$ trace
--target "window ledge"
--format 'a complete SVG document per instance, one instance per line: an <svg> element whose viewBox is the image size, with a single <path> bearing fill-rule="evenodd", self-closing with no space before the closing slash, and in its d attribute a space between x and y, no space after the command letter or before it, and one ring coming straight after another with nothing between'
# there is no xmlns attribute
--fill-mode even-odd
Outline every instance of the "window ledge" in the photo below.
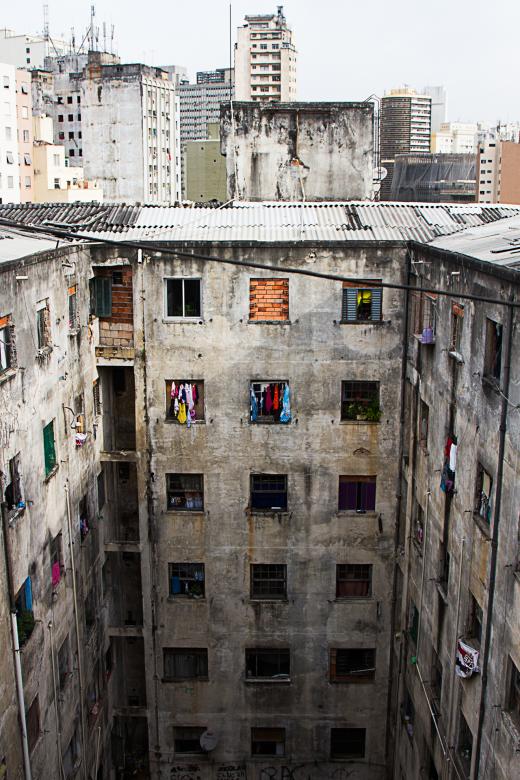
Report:
<svg viewBox="0 0 520 780"><path fill-rule="evenodd" d="M171 595L171 594L167 597L167 601L171 603L178 602L200 602L204 603L206 600L206 596L196 596L184 594L179 594Z"/></svg>
<svg viewBox="0 0 520 780"><path fill-rule="evenodd" d="M286 597L278 598L270 596L272 597L251 597L249 601L254 604L260 603L264 603L275 604L277 603L288 604L290 600Z"/></svg>
<svg viewBox="0 0 520 780"><path fill-rule="evenodd" d="M473 514L474 521L486 539L489 541L491 540L491 529L490 524L485 521L476 511Z"/></svg>
<svg viewBox="0 0 520 780"><path fill-rule="evenodd" d="M5 370L0 374L0 385L8 381L13 378L16 374L16 368L9 368Z"/></svg>
<svg viewBox="0 0 520 780"><path fill-rule="evenodd" d="M198 682L209 682L209 676L199 676L201 677L189 678L161 678L161 682L166 683L171 683L192 684Z"/></svg>
<svg viewBox="0 0 520 780"><path fill-rule="evenodd" d="M291 424L291 419L286 422L273 420L258 420L254 421L250 419L249 422L252 426L274 426L285 427Z"/></svg>
<svg viewBox="0 0 520 780"><path fill-rule="evenodd" d="M348 516L355 517L359 516L363 517L376 518L380 515L376 510L346 510L338 509L336 514L341 517Z"/></svg>
<svg viewBox="0 0 520 780"><path fill-rule="evenodd" d="M247 684L258 684L256 683L264 684L287 685L293 681L289 678L280 679L274 678L245 678L244 682Z"/></svg>
<svg viewBox="0 0 520 780"><path fill-rule="evenodd" d="M375 677L367 677L365 678L339 679L332 679L328 682L333 685L339 684L343 685L347 684L352 685L369 684L373 684L375 681Z"/></svg>
<svg viewBox="0 0 520 780"><path fill-rule="evenodd" d="M264 510L258 509L253 509L248 512L253 517L258 517L259 519L263 519L267 517L278 518L289 518L290 514L287 510L268 509Z"/></svg>
<svg viewBox="0 0 520 780"><path fill-rule="evenodd" d="M186 510L178 509L167 509L165 514L172 516L196 516L201 518L205 518L205 511L202 509L184 509Z"/></svg>
<svg viewBox="0 0 520 780"><path fill-rule="evenodd" d="M358 325L364 326L368 325L377 326L383 326L388 324L392 321L388 320L384 320L339 320L338 323L340 325Z"/></svg>
<svg viewBox="0 0 520 780"><path fill-rule="evenodd" d="M198 317L177 317L175 318L163 318L162 321L165 324L187 324L194 325L198 324L200 325L207 324L205 320Z"/></svg>
<svg viewBox="0 0 520 780"><path fill-rule="evenodd" d="M462 355L458 352L454 350L448 350L448 356L456 362L460 364L464 364L464 359Z"/></svg>
<svg viewBox="0 0 520 780"><path fill-rule="evenodd" d="M55 465L51 471L46 475L44 479L44 483L48 483L57 472L59 467L57 466L59 465Z"/></svg>
<svg viewBox="0 0 520 780"><path fill-rule="evenodd" d="M187 423L181 423L176 419L168 417L164 419L164 423L170 425L176 425L182 428L188 428ZM197 419L195 420L191 420L190 425L199 425L206 424L206 419Z"/></svg>
<svg viewBox="0 0 520 780"><path fill-rule="evenodd" d="M370 603L374 601L374 596L358 597L346 597L336 596L333 601L338 603L351 602L361 603L366 602Z"/></svg>
<svg viewBox="0 0 520 780"><path fill-rule="evenodd" d="M264 324L273 325L290 325L293 323L289 320L247 320L247 324L252 325L266 325Z"/></svg>
<svg viewBox="0 0 520 780"><path fill-rule="evenodd" d="M354 424L359 425L377 425L381 424L381 420L375 421L376 420L358 419L347 419L341 420L339 424L352 425Z"/></svg>

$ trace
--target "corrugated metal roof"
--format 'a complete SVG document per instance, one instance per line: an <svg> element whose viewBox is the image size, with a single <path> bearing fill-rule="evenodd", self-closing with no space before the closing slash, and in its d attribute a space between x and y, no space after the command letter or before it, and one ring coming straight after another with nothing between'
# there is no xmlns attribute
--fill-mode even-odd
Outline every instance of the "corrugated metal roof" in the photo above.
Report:
<svg viewBox="0 0 520 780"><path fill-rule="evenodd" d="M460 232L467 228L490 223L520 214L520 206L494 206L474 204L443 204L375 202L357 202L298 203L292 202L238 202L218 207L170 207L115 204L34 204L0 206L0 217L33 226L60 226L96 239L110 238L117 234L128 241L189 242L322 242L379 241L402 242L409 240L431 242L442 236Z"/></svg>
<svg viewBox="0 0 520 780"><path fill-rule="evenodd" d="M54 249L57 241L37 236L20 235L17 233L0 230L0 265L5 262L22 258L34 254Z"/></svg>
<svg viewBox="0 0 520 780"><path fill-rule="evenodd" d="M462 254L501 266L520 270L520 216L514 216L510 218L483 225L474 226L456 234L437 239L431 243L434 247Z"/></svg>

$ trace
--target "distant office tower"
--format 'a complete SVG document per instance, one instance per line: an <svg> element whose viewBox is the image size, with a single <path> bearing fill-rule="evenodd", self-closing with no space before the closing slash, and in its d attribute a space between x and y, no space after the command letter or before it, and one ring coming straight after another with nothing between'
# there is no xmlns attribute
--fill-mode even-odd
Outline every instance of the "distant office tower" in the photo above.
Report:
<svg viewBox="0 0 520 780"><path fill-rule="evenodd" d="M431 127L432 132L437 132L440 128L441 124L445 123L447 118L447 100L446 91L443 86L425 86L421 94L432 97L432 104Z"/></svg>
<svg viewBox="0 0 520 780"><path fill-rule="evenodd" d="M220 104L229 102L232 96L234 78L232 69L224 68L211 71L197 72L196 83L192 84L182 80L179 87L180 107L180 135L181 143L194 140L204 140L208 138L207 124L220 121Z"/></svg>
<svg viewBox="0 0 520 780"><path fill-rule="evenodd" d="M18 162L16 81L16 70L13 65L0 63L0 81L2 92L2 123L0 127L0 203L20 203L19 167Z"/></svg>
<svg viewBox="0 0 520 780"><path fill-rule="evenodd" d="M480 144L477 157L478 183L478 202L487 203L520 204L520 144L512 141L493 140Z"/></svg>
<svg viewBox="0 0 520 780"><path fill-rule="evenodd" d="M235 46L235 64L236 98L241 101L258 100L289 102L296 100L296 65L297 53L293 41L292 30L288 27L283 11L283 6L278 6L277 13L270 15L251 15L245 17L245 24L238 28L237 42Z"/></svg>
<svg viewBox="0 0 520 780"><path fill-rule="evenodd" d="M446 122L441 124L437 131L432 131L431 151L434 153L449 154L453 153L458 154L475 154L477 149L477 136L478 128L476 124L472 123Z"/></svg>
<svg viewBox="0 0 520 780"><path fill-rule="evenodd" d="M388 172L381 185L381 200L390 200L395 159L397 154L422 153L429 153L431 141L431 114L432 100L430 96L418 94L413 88L393 89L381 99L380 140L381 165Z"/></svg>
<svg viewBox="0 0 520 780"><path fill-rule="evenodd" d="M392 180L391 200L408 202L455 203L476 202L476 154L415 154L397 155Z"/></svg>
<svg viewBox="0 0 520 780"><path fill-rule="evenodd" d="M46 36L21 34L17 35L13 30L3 27L0 31L0 62L8 63L17 67L30 69L44 67L44 61L47 56L62 56L70 51L70 44L64 41Z"/></svg>

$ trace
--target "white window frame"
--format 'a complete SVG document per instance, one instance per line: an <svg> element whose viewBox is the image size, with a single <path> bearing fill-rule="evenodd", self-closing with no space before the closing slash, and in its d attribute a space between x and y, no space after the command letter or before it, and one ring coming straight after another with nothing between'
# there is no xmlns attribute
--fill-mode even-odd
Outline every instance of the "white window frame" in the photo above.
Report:
<svg viewBox="0 0 520 780"><path fill-rule="evenodd" d="M184 276L165 276L163 279L164 321L169 322L198 322L204 319L202 288L202 278L199 276L192 276L188 277ZM168 280L184 281L198 281L200 284L199 292L200 298L200 315L195 317L179 316L169 316L167 312L167 284ZM185 310L184 295L184 283L183 286L183 311Z"/></svg>

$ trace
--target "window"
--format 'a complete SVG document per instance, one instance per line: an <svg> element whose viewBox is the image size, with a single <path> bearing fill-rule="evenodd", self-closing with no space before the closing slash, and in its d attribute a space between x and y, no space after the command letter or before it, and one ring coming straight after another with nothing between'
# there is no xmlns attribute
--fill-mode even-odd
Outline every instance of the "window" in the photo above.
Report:
<svg viewBox="0 0 520 780"><path fill-rule="evenodd" d="M16 366L16 353L14 327L11 320L11 314L0 318L0 374L5 371Z"/></svg>
<svg viewBox="0 0 520 780"><path fill-rule="evenodd" d="M491 503L490 505L492 486L493 482L492 478L479 462L477 465L477 474L475 490L475 513L481 517L489 524L491 520Z"/></svg>
<svg viewBox="0 0 520 780"><path fill-rule="evenodd" d="M72 96L70 95L68 95L67 98L67 104L72 104L73 100Z"/></svg>
<svg viewBox="0 0 520 780"><path fill-rule="evenodd" d="M49 306L47 300L37 303L37 310L36 314L37 320L37 341L39 349L50 349L52 345L51 333L50 314Z"/></svg>
<svg viewBox="0 0 520 780"><path fill-rule="evenodd" d="M170 596L187 596L193 598L204 598L205 594L205 568L204 563L169 563L168 567L169 583L169 590Z"/></svg>
<svg viewBox="0 0 520 780"><path fill-rule="evenodd" d="M74 331L78 328L77 313L77 285L73 285L68 288L68 325L69 331Z"/></svg>
<svg viewBox="0 0 520 780"><path fill-rule="evenodd" d="M8 126L6 126L5 129L5 139L7 140L11 140L12 136L12 128Z"/></svg>
<svg viewBox="0 0 520 780"><path fill-rule="evenodd" d="M61 187L61 183L59 178L55 178L54 181L54 189L60 189Z"/></svg>
<svg viewBox="0 0 520 780"><path fill-rule="evenodd" d="M4 77L3 75L3 82L4 88L6 88L8 89L10 85L9 76L5 75Z"/></svg>
<svg viewBox="0 0 520 780"><path fill-rule="evenodd" d="M48 477L57 466L57 462L55 444L54 425L54 421L50 421L43 429L44 462L45 466L45 476Z"/></svg>
<svg viewBox="0 0 520 780"><path fill-rule="evenodd" d="M246 679L253 680L279 680L286 681L290 679L290 649L274 649L262 648L260 649L246 649Z"/></svg>
<svg viewBox="0 0 520 780"><path fill-rule="evenodd" d="M167 510L198 511L202 511L204 506L203 479L203 475L199 474L166 474L167 486Z"/></svg>
<svg viewBox="0 0 520 780"><path fill-rule="evenodd" d="M427 403L420 398L419 417L419 440L422 448L427 451L428 449L429 416L429 407Z"/></svg>
<svg viewBox="0 0 520 780"><path fill-rule="evenodd" d="M413 513L414 535L414 540L416 544L420 547L422 547L424 539L424 511L419 503L415 498L414 503Z"/></svg>
<svg viewBox="0 0 520 780"><path fill-rule="evenodd" d="M85 631L88 636L94 627L96 622L96 599L93 586L89 591L84 602L84 609Z"/></svg>
<svg viewBox="0 0 520 780"><path fill-rule="evenodd" d="M401 706L401 717L407 733L410 738L412 738L414 733L415 709L411 696L406 686L404 687L404 697Z"/></svg>
<svg viewBox="0 0 520 780"><path fill-rule="evenodd" d="M288 321L289 317L289 279L269 278L265 279L250 279L250 294L249 317L250 321Z"/></svg>
<svg viewBox="0 0 520 780"><path fill-rule="evenodd" d="M204 727L174 727L174 747L175 753L186 754L199 754L204 753L200 743L200 738L207 729Z"/></svg>
<svg viewBox="0 0 520 780"><path fill-rule="evenodd" d="M166 299L166 318L201 318L201 279L166 279L165 291Z"/></svg>
<svg viewBox="0 0 520 780"><path fill-rule="evenodd" d="M285 599L287 596L287 568L286 564L251 564L250 569L250 591L252 599Z"/></svg>
<svg viewBox="0 0 520 780"><path fill-rule="evenodd" d="M204 381L199 379L195 380L191 379L176 379L174 380L166 380L166 418L184 424L188 422L188 411L190 424L196 421L202 421L205 419L204 412Z"/></svg>
<svg viewBox="0 0 520 780"><path fill-rule="evenodd" d="M58 154L53 154L53 164L56 168L57 167L60 165L60 155ZM62 135L61 133L60 135Z"/></svg>
<svg viewBox="0 0 520 780"><path fill-rule="evenodd" d="M68 121L71 122L74 120L73 114L68 114Z"/></svg>
<svg viewBox="0 0 520 780"><path fill-rule="evenodd" d="M484 376L499 383L501 372L502 335L502 325L486 317L486 336L485 351Z"/></svg>
<svg viewBox="0 0 520 780"><path fill-rule="evenodd" d="M343 598L352 599L359 598L369 598L372 594L372 564L336 564L336 598Z"/></svg>
<svg viewBox="0 0 520 780"><path fill-rule="evenodd" d="M164 679L170 681L192 679L208 679L208 653L206 648L163 648L164 675Z"/></svg>
<svg viewBox="0 0 520 780"><path fill-rule="evenodd" d="M411 600L410 603L409 619L408 628L409 635L413 643L415 644L417 643L419 628L419 612L413 600Z"/></svg>
<svg viewBox="0 0 520 780"><path fill-rule="evenodd" d="M412 302L413 331L417 338L424 344L431 344L435 343L436 324L437 296L435 294L425 293L413 293Z"/></svg>
<svg viewBox="0 0 520 780"><path fill-rule="evenodd" d="M382 317L382 288L374 287L370 287L370 284L381 280L368 280L359 283L361 286L348 282L343 282L342 317L342 322L380 321Z"/></svg>
<svg viewBox="0 0 520 780"><path fill-rule="evenodd" d="M58 665L58 675L60 690L64 689L70 674L70 647L68 635L59 648L57 661Z"/></svg>
<svg viewBox="0 0 520 780"><path fill-rule="evenodd" d="M7 179L8 188L11 189L15 188L14 187L14 177L12 176L8 176Z"/></svg>
<svg viewBox="0 0 520 780"><path fill-rule="evenodd" d="M19 453L9 460L8 467L8 473L5 478L4 500L7 506L7 511L12 512L25 507L22 493L20 467L20 453Z"/></svg>
<svg viewBox="0 0 520 780"><path fill-rule="evenodd" d="M251 509L256 510L270 510L287 511L287 475L267 475L253 474L251 477Z"/></svg>
<svg viewBox="0 0 520 780"><path fill-rule="evenodd" d="M32 185L32 181L30 176L26 176L24 181L26 190L27 189L30 189Z"/></svg>
<svg viewBox="0 0 520 780"><path fill-rule="evenodd" d="M251 729L251 753L253 756L260 755L285 756L285 728L260 728L256 727Z"/></svg>
<svg viewBox="0 0 520 780"><path fill-rule="evenodd" d="M38 694L36 695L26 713L26 720L27 732L29 751L32 752L40 736L40 715Z"/></svg>
<svg viewBox="0 0 520 780"><path fill-rule="evenodd" d="M341 385L341 420L367 420L375 422L379 422L381 415L379 397L379 382L367 381L343 381Z"/></svg>
<svg viewBox="0 0 520 780"><path fill-rule="evenodd" d="M340 475L339 480L338 507L339 511L355 511L361 513L375 511L376 499L376 476L352 476Z"/></svg>
<svg viewBox="0 0 520 780"><path fill-rule="evenodd" d="M433 649L431 678L432 680L432 695L433 693L432 705L439 715L442 694L443 678L443 665L437 653Z"/></svg>
<svg viewBox="0 0 520 780"><path fill-rule="evenodd" d="M23 142L25 143L29 143L30 139L30 137L29 130L23 130ZM31 162L27 163L30 164L30 163Z"/></svg>
<svg viewBox="0 0 520 780"><path fill-rule="evenodd" d="M61 123L65 120L64 119L63 115L58 115L58 122Z"/></svg>
<svg viewBox="0 0 520 780"><path fill-rule="evenodd" d="M102 317L111 317L112 313L112 276L94 276L90 281L90 313L95 316Z"/></svg>
<svg viewBox="0 0 520 780"><path fill-rule="evenodd" d="M330 649L330 682L347 682L351 683L360 682L367 682L373 680L375 675L375 649L361 649Z"/></svg>
<svg viewBox="0 0 520 780"><path fill-rule="evenodd" d="M98 506L98 510L101 511L105 504L106 499L105 476L105 472L103 466L101 470L97 477L97 488Z"/></svg>
<svg viewBox="0 0 520 780"><path fill-rule="evenodd" d="M463 770L466 777L469 777L471 765L473 746L473 737L466 720L460 711L459 718L459 724L457 744L457 755Z"/></svg>
<svg viewBox="0 0 520 780"><path fill-rule="evenodd" d="M14 164L14 156L12 152L7 151L6 154L6 160L8 164Z"/></svg>
<svg viewBox="0 0 520 780"><path fill-rule="evenodd" d="M16 617L18 634L19 645L22 646L27 642L31 635L35 625L33 610L32 584L30 577L27 577L17 594L15 600Z"/></svg>
<svg viewBox="0 0 520 780"><path fill-rule="evenodd" d="M250 418L251 422L260 423L287 423L291 420L289 383L285 380L274 380L269 382L261 381L252 381L250 384Z"/></svg>
<svg viewBox="0 0 520 780"><path fill-rule="evenodd" d="M62 574L64 571L62 545L62 533L60 532L51 540L50 547L51 580L53 588L56 588L61 579Z"/></svg>
<svg viewBox="0 0 520 780"><path fill-rule="evenodd" d="M461 345L462 331L464 319L464 306L460 304L452 303L451 326L451 332L450 351L455 353L459 357L461 353Z"/></svg>
<svg viewBox="0 0 520 780"><path fill-rule="evenodd" d="M366 729L362 728L331 728L330 737L330 754L331 758L364 758L365 754Z"/></svg>
<svg viewBox="0 0 520 780"><path fill-rule="evenodd" d="M469 609L467 633L468 637L475 640L480 643L482 639L483 611L479 604L471 592L469 593Z"/></svg>
<svg viewBox="0 0 520 780"><path fill-rule="evenodd" d="M520 671L511 659L509 659L509 672L510 676L509 689L506 706L511 715L520 723Z"/></svg>

